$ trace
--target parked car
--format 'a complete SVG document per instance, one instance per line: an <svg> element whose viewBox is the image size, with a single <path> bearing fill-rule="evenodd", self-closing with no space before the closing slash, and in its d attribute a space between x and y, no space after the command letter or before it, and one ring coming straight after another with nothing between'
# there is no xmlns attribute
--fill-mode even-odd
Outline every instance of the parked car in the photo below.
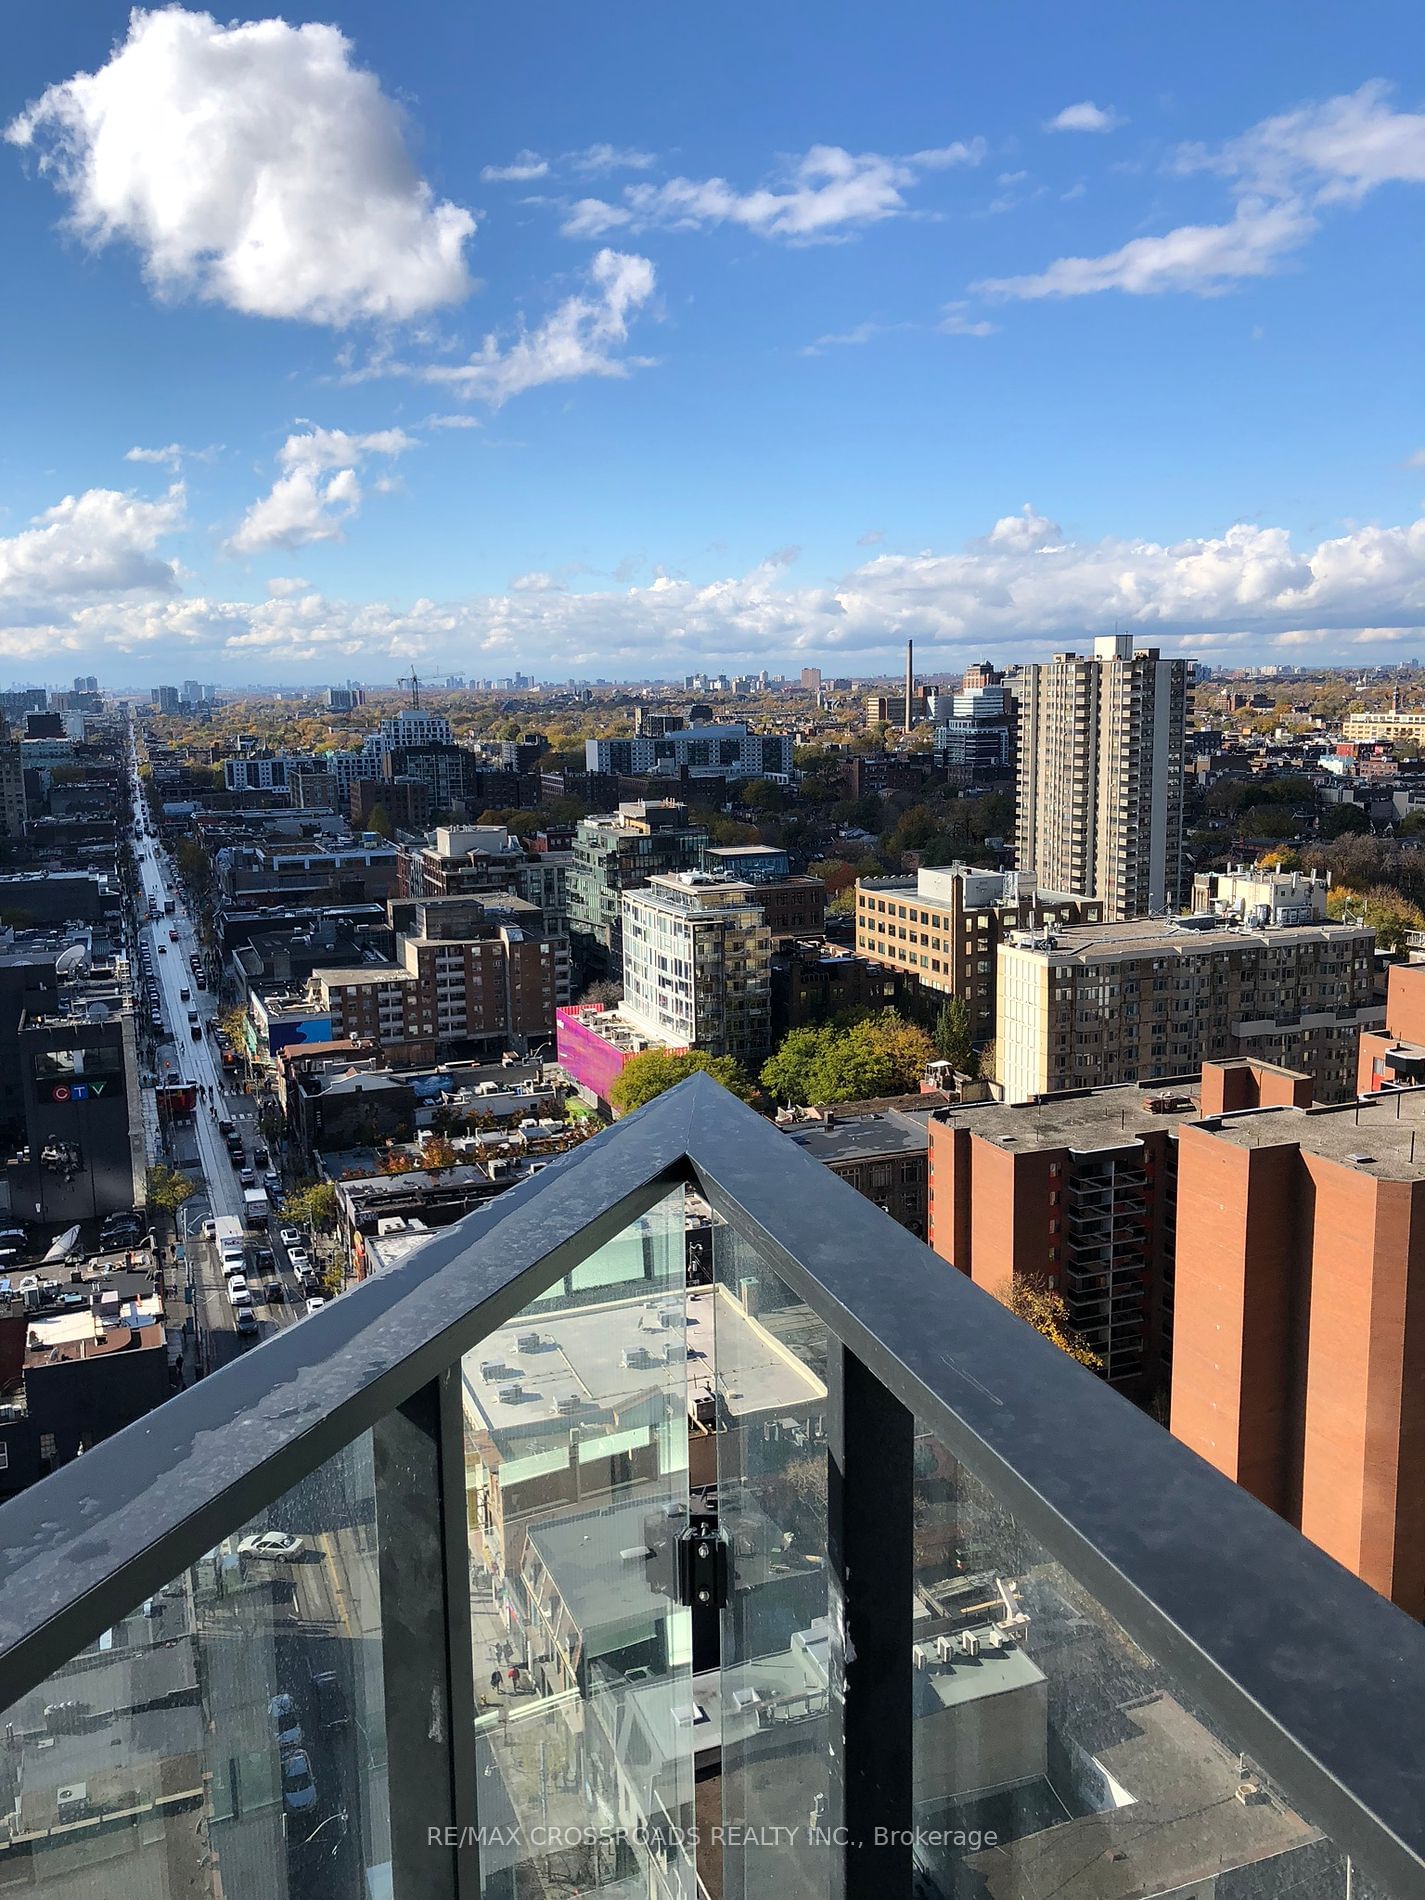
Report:
<svg viewBox="0 0 1425 1900"><path fill-rule="evenodd" d="M290 1247L299 1245L302 1237L298 1229L291 1226L285 1226L280 1229L280 1237L284 1245Z"/></svg>
<svg viewBox="0 0 1425 1900"><path fill-rule="evenodd" d="M259 1324L253 1311L249 1307L239 1310L236 1321L236 1330L239 1336L250 1337L258 1335L259 1331Z"/></svg>
<svg viewBox="0 0 1425 1900"><path fill-rule="evenodd" d="M254 1146L253 1155L254 1166L259 1169L264 1169L268 1166L269 1155L265 1146L260 1143Z"/></svg>
<svg viewBox="0 0 1425 1900"><path fill-rule="evenodd" d="M324 1308L327 1302L323 1296L317 1295L308 1298L306 1302L306 1314L310 1315Z"/></svg>
<svg viewBox="0 0 1425 1900"><path fill-rule="evenodd" d="M239 1172L240 1185L245 1189L255 1187L255 1175L251 1167L242 1167Z"/></svg>
<svg viewBox="0 0 1425 1900"><path fill-rule="evenodd" d="M271 1698L269 1705L269 1714L272 1726L274 1742L280 1750L299 1749L303 1742L303 1733L297 1717L297 1707L293 1697L285 1693L280 1693Z"/></svg>
<svg viewBox="0 0 1425 1900"><path fill-rule="evenodd" d="M285 1289L280 1279L272 1279L265 1283L263 1289L263 1297L268 1304L280 1304L285 1302Z"/></svg>
<svg viewBox="0 0 1425 1900"><path fill-rule="evenodd" d="M225 1138L235 1133L235 1122L228 1118L220 1118L218 1124L220 1134Z"/></svg>
<svg viewBox="0 0 1425 1900"><path fill-rule="evenodd" d="M297 1813L309 1810L317 1803L317 1792L308 1757L303 1750L295 1750L285 1755L282 1760L283 1802L289 1812Z"/></svg>
<svg viewBox="0 0 1425 1900"><path fill-rule="evenodd" d="M306 1549L306 1541L300 1536L276 1530L252 1534L241 1539L237 1547L240 1556L253 1559L291 1561L303 1555Z"/></svg>
<svg viewBox="0 0 1425 1900"><path fill-rule="evenodd" d="M235 1308L251 1306L251 1293L245 1278L240 1274L231 1278L228 1282L228 1295L231 1305Z"/></svg>
<svg viewBox="0 0 1425 1900"><path fill-rule="evenodd" d="M310 1257L304 1248L300 1246L289 1246L288 1251L290 1263L293 1269L300 1274L311 1265Z"/></svg>

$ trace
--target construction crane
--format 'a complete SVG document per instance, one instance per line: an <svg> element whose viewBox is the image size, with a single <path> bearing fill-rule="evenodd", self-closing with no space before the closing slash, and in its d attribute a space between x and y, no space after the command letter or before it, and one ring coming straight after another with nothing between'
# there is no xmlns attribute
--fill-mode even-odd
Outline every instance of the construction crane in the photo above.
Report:
<svg viewBox="0 0 1425 1900"><path fill-rule="evenodd" d="M411 709L419 711L420 703L420 691L421 683L413 667L411 673L407 676L398 677L397 685L409 688Z"/></svg>

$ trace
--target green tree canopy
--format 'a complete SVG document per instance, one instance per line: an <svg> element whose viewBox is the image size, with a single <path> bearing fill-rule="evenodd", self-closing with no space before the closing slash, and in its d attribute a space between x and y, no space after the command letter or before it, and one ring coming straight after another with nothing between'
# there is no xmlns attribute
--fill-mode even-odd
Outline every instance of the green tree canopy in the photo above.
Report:
<svg viewBox="0 0 1425 1900"><path fill-rule="evenodd" d="M149 1208L158 1208L173 1213L196 1192L193 1182L187 1175L165 1164L159 1163L148 1168L146 1180L146 1203Z"/></svg>
<svg viewBox="0 0 1425 1900"><path fill-rule="evenodd" d="M761 1069L761 1086L779 1102L800 1106L830 1104L909 1092L917 1088L926 1065L935 1058L935 1047L927 1033L892 1010L885 1010L845 1026L836 1024L793 1029Z"/></svg>
<svg viewBox="0 0 1425 1900"><path fill-rule="evenodd" d="M744 1100L750 1099L751 1089L748 1079L738 1063L730 1057L713 1056L699 1049L679 1053L658 1049L648 1049L632 1057L610 1087L610 1102L619 1114L628 1114L695 1073L703 1072Z"/></svg>
<svg viewBox="0 0 1425 1900"><path fill-rule="evenodd" d="M338 1194L335 1185L327 1180L299 1186L287 1194L283 1208L284 1219L306 1226L315 1231L329 1232L336 1226L339 1212Z"/></svg>
<svg viewBox="0 0 1425 1900"><path fill-rule="evenodd" d="M972 1042L969 1009L961 997L947 997L938 1011L933 1036L937 1054L963 1073L975 1074L975 1060Z"/></svg>

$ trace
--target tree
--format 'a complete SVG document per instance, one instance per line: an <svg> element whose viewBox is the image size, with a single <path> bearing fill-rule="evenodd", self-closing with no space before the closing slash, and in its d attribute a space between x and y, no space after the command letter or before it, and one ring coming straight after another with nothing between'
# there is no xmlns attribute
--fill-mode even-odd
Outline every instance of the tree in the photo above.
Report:
<svg viewBox="0 0 1425 1900"><path fill-rule="evenodd" d="M246 1011L239 1005L235 1005L222 1012L218 1019L218 1026L223 1036L232 1047L246 1053L248 1049L249 1020Z"/></svg>
<svg viewBox="0 0 1425 1900"><path fill-rule="evenodd" d="M425 1169L433 1172L446 1170L457 1165L459 1158L451 1142L442 1135L436 1135L423 1143L421 1151L421 1164Z"/></svg>
<svg viewBox="0 0 1425 1900"><path fill-rule="evenodd" d="M386 1175L398 1175L414 1171L419 1163L404 1149L390 1148L380 1158L378 1164L379 1171Z"/></svg>
<svg viewBox="0 0 1425 1900"><path fill-rule="evenodd" d="M378 803L373 807L368 820L367 829L389 841L394 838L394 828L389 811L383 804Z"/></svg>
<svg viewBox="0 0 1425 1900"><path fill-rule="evenodd" d="M846 1025L833 1024L792 1030L761 1071L762 1086L779 1101L795 1105L830 1104L908 1092L917 1088L927 1064L935 1059L935 1046L925 1032L891 1008Z"/></svg>
<svg viewBox="0 0 1425 1900"><path fill-rule="evenodd" d="M961 997L948 997L942 1004L937 1014L933 1036L937 1054L960 1072L974 1074L974 1056L968 1007Z"/></svg>
<svg viewBox="0 0 1425 1900"><path fill-rule="evenodd" d="M148 1168L146 1180L146 1203L149 1207L162 1209L170 1213L174 1212L196 1192L194 1184L187 1175L165 1164L159 1163Z"/></svg>
<svg viewBox="0 0 1425 1900"><path fill-rule="evenodd" d="M290 1191L285 1198L283 1213L287 1220L319 1232L330 1232L336 1227L339 1215L339 1201L335 1185L329 1181L320 1181L299 1186Z"/></svg>
<svg viewBox="0 0 1425 1900"><path fill-rule="evenodd" d="M631 1113L695 1073L707 1073L721 1085L745 1101L751 1098L751 1086L741 1067L733 1058L712 1055L700 1050L676 1052L650 1048L632 1057L610 1087L610 1101L617 1114Z"/></svg>
<svg viewBox="0 0 1425 1900"><path fill-rule="evenodd" d="M1362 892L1345 885L1336 885L1327 896L1327 914L1334 919L1359 915L1375 933L1378 946L1385 951L1393 953L1404 949L1407 933L1425 930L1425 912L1399 892L1385 885L1373 885Z"/></svg>
<svg viewBox="0 0 1425 1900"><path fill-rule="evenodd" d="M1101 1357L1073 1327L1069 1321L1067 1305L1063 1297L1047 1278L1028 1276L1011 1278L995 1290L995 1297L1012 1312L1080 1364L1095 1372L1102 1366Z"/></svg>

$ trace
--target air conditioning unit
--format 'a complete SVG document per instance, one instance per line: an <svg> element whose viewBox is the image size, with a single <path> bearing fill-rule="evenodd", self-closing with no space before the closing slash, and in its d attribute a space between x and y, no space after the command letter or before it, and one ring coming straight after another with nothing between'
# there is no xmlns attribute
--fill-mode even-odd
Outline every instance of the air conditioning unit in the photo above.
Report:
<svg viewBox="0 0 1425 1900"><path fill-rule="evenodd" d="M938 1660L944 1663L952 1663L958 1652L958 1645L956 1639L953 1635L942 1634L935 1638L935 1653Z"/></svg>
<svg viewBox="0 0 1425 1900"><path fill-rule="evenodd" d="M498 1392L499 1401L504 1404L515 1404L521 1402L525 1396L524 1388L519 1382L499 1387Z"/></svg>
<svg viewBox="0 0 1425 1900"><path fill-rule="evenodd" d="M517 1341L518 1350L522 1353L531 1353L540 1351L545 1343L541 1335L536 1330L519 1335Z"/></svg>
<svg viewBox="0 0 1425 1900"><path fill-rule="evenodd" d="M653 1363L648 1350L640 1345L622 1349L620 1362L623 1369L646 1369Z"/></svg>
<svg viewBox="0 0 1425 1900"><path fill-rule="evenodd" d="M556 1409L559 1415L567 1417L577 1415L584 1407L585 1401L578 1393L571 1393L560 1397L557 1401Z"/></svg>

